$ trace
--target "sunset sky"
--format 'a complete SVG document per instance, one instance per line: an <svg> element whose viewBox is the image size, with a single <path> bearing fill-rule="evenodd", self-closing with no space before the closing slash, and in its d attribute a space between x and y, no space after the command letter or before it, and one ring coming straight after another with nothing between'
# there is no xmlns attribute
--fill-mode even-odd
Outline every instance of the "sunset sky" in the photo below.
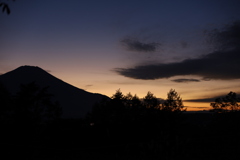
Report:
<svg viewBox="0 0 240 160"><path fill-rule="evenodd" d="M0 13L0 28L1 32L0 41L0 73L5 73L23 65L39 66L58 78L77 87L90 92L99 93L112 96L119 87L124 94L130 92L142 98L150 91L160 98L166 98L167 92L172 88L178 92L184 101L184 105L189 107L188 110L207 109L212 98L225 95L231 91L240 93L240 15L240 0L67 0L18 0L8 2L12 14Z"/></svg>

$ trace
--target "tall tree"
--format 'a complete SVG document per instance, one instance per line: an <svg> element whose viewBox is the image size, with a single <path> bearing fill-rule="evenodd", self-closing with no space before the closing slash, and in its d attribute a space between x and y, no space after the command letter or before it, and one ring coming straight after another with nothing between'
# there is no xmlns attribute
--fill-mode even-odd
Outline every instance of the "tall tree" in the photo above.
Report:
<svg viewBox="0 0 240 160"><path fill-rule="evenodd" d="M155 97L157 96L153 96L155 95L149 91L145 97L143 98L144 104L146 108L155 109L159 109L160 105L160 101Z"/></svg>
<svg viewBox="0 0 240 160"><path fill-rule="evenodd" d="M165 101L162 105L162 110L169 111L177 112L181 111L185 111L186 109L186 108L183 104L182 99L178 93L173 89L172 89L168 92L167 97L167 99Z"/></svg>
<svg viewBox="0 0 240 160"><path fill-rule="evenodd" d="M142 107L142 103L138 96L136 94L132 97L131 102L132 100L132 107L135 108L141 108Z"/></svg>
<svg viewBox="0 0 240 160"><path fill-rule="evenodd" d="M132 101L133 97L131 93L130 92L124 96L124 102L125 100L124 104L126 107L131 108L133 105Z"/></svg>
<svg viewBox="0 0 240 160"><path fill-rule="evenodd" d="M114 100L119 101L123 101L124 100L124 96L120 89L118 89L115 94L112 95L114 96L110 97Z"/></svg>

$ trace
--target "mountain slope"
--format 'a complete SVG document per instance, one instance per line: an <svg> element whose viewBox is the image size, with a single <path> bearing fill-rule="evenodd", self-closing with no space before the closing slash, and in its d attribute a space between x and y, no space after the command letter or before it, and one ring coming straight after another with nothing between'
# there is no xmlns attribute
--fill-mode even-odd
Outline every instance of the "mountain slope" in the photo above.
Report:
<svg viewBox="0 0 240 160"><path fill-rule="evenodd" d="M63 110L62 118L77 118L84 117L87 112L91 111L92 107L95 103L99 101L103 98L107 98L104 95L87 92L83 90L73 86L55 77L44 70L38 67L30 66L22 66L14 70L6 73L0 76L0 81L10 92L14 94L19 91L20 84L25 84L29 83L34 82L41 87L49 86L48 92L54 95L53 100L58 101Z"/></svg>

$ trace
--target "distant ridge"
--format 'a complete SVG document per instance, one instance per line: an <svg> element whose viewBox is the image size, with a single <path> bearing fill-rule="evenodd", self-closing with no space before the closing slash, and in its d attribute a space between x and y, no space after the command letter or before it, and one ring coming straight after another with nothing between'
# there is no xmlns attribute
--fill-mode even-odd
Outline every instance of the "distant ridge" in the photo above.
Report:
<svg viewBox="0 0 240 160"><path fill-rule="evenodd" d="M58 101L63 110L62 118L81 118L85 116L91 110L93 105L97 102L104 98L108 98L107 96L95 93L91 93L73 86L57 78L50 74L46 71L39 67L35 66L21 66L13 70L4 74L0 75L0 81L13 95L20 90L19 86L22 84L26 84L34 82L41 87L49 86L48 92L54 95L53 100Z"/></svg>

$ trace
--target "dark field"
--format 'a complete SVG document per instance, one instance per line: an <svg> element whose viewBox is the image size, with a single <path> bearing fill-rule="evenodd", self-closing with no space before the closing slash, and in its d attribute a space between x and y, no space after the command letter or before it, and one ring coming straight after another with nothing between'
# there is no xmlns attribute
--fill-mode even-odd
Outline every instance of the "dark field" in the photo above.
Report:
<svg viewBox="0 0 240 160"><path fill-rule="evenodd" d="M117 159L187 159L191 160L210 159L240 159L239 145L240 143L239 132L240 134L239 125L240 115L237 111L233 113L184 113L177 116L177 120L165 118L158 118L159 122L151 123L143 122L134 124L132 123L126 123L113 125L99 125L101 124L89 125L88 119L62 119L49 123L30 127L31 124L6 126L2 125L1 135L1 144L2 152L1 156L10 159L22 158L27 159Z"/></svg>

